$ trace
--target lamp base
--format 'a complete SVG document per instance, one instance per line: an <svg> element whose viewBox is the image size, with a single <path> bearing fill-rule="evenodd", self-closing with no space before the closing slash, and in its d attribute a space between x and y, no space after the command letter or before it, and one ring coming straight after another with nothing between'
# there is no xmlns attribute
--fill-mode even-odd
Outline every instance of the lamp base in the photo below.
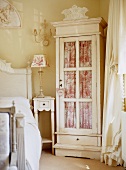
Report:
<svg viewBox="0 0 126 170"><path fill-rule="evenodd" d="M40 92L38 96L35 96L39 98L44 98L44 96L42 86L42 76L43 70L42 72L42 67L40 67L39 72L38 70L40 81L40 91L38 92Z"/></svg>
<svg viewBox="0 0 126 170"><path fill-rule="evenodd" d="M43 93L43 90L41 88L40 93L40 94L35 97L39 98L44 98L45 97Z"/></svg>
<svg viewBox="0 0 126 170"><path fill-rule="evenodd" d="M38 95L35 97L40 98L44 98L46 96L42 95Z"/></svg>

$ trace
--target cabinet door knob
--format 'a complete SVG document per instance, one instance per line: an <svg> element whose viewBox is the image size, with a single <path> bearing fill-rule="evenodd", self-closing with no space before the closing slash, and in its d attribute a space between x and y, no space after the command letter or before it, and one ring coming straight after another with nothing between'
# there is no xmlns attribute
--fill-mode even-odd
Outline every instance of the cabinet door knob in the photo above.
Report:
<svg viewBox="0 0 126 170"><path fill-rule="evenodd" d="M79 140L79 138L78 138L75 140Z"/></svg>
<svg viewBox="0 0 126 170"><path fill-rule="evenodd" d="M62 87L62 84L60 84L60 87Z"/></svg>

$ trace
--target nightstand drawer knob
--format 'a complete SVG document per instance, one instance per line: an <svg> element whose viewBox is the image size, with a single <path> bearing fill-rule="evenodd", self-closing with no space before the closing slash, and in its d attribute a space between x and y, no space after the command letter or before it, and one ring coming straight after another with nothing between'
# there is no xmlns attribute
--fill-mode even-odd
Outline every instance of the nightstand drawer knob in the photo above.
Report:
<svg viewBox="0 0 126 170"><path fill-rule="evenodd" d="M40 102L39 103L39 107L42 108L49 108L50 106L50 101L42 101Z"/></svg>

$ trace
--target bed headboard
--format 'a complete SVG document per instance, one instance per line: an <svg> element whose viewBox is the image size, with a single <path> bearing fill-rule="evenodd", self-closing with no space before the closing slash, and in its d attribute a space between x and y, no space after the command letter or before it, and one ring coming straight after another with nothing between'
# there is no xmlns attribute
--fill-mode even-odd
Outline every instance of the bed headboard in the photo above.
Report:
<svg viewBox="0 0 126 170"><path fill-rule="evenodd" d="M14 69L14 72L6 72L0 71L0 96L3 97L15 97L20 96L28 98L30 101L32 98L32 86L31 75L32 71L31 73L31 69L30 67L28 68Z"/></svg>

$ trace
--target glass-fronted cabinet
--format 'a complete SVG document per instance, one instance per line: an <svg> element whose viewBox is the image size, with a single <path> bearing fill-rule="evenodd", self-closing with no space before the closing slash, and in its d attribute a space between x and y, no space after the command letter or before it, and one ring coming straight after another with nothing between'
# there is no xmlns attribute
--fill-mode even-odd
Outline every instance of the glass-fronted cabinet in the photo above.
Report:
<svg viewBox="0 0 126 170"><path fill-rule="evenodd" d="M54 22L52 23L56 30L56 91L56 129L55 131L56 139L54 147L55 149L55 155L62 156L69 156L86 157L96 159L100 159L101 146L102 136L102 114L103 100L104 78L104 29L106 25L105 21L101 18L95 18L91 19L87 19L71 21L66 21Z"/></svg>
<svg viewBox="0 0 126 170"><path fill-rule="evenodd" d="M96 36L92 35L93 36L85 36L70 38L61 38L60 41L61 50L60 51L61 55L60 56L60 74L59 72L60 78L60 86L63 91L63 92L59 99L60 105L61 105L60 110L60 131L66 132L69 133L69 132L78 134L89 133L97 133L97 125L96 102L96 41Z"/></svg>

